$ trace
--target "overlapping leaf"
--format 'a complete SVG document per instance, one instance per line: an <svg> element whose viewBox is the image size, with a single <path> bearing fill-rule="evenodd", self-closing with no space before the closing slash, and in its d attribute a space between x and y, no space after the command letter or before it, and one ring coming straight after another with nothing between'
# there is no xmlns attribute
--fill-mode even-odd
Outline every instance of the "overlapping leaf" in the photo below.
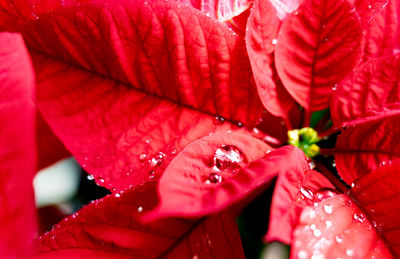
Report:
<svg viewBox="0 0 400 259"><path fill-rule="evenodd" d="M399 241L398 237L400 234L400 225L398 219L400 215L400 197L399 192L400 188L399 173L400 165L399 161L394 161L392 162L380 167L366 175L357 181L352 189L352 195L357 201L366 213L372 224L377 230L380 235L393 254L398 257L400 254Z"/></svg>
<svg viewBox="0 0 400 259"><path fill-rule="evenodd" d="M36 227L33 189L32 182L36 169L35 125L34 92L34 75L28 55L20 35L5 33L0 33L0 149L0 223L1 227L0 240L0 258L24 258L28 256L31 243L36 233Z"/></svg>
<svg viewBox="0 0 400 259"><path fill-rule="evenodd" d="M399 129L400 117L398 109L397 113L381 116L377 119L355 125L344 130L342 134L338 137L335 149L335 158L338 171L342 178L349 184L353 183L357 179L380 166L385 164L400 157Z"/></svg>
<svg viewBox="0 0 400 259"><path fill-rule="evenodd" d="M106 197L87 206L80 211L62 222L51 231L38 240L36 245L35 258L165 258L221 258L227 256L231 258L244 258L239 234L235 222L228 212L197 220L174 219L172 218L145 224L140 222L141 215L155 206L157 202L156 185L153 180L140 187Z"/></svg>
<svg viewBox="0 0 400 259"><path fill-rule="evenodd" d="M271 212L268 232L265 238L266 241L278 241L289 244L291 243L294 229L298 224L301 212L305 207L311 205L329 194L327 190L329 188L333 189L334 188L330 182L321 174L315 171L309 169L304 153L300 153L297 158L291 158L291 161L301 160L302 164L294 170L287 170L280 174L276 183L271 208Z"/></svg>
<svg viewBox="0 0 400 259"><path fill-rule="evenodd" d="M361 34L360 23L356 13L352 11L352 7L347 1L325 0L306 0L300 6L297 11L287 17L283 23L278 38L275 54L275 60L278 73L284 85L290 94L300 105L312 111L327 108L329 104L330 95L335 84L340 82L358 61L360 54L360 48Z"/></svg>
<svg viewBox="0 0 400 259"><path fill-rule="evenodd" d="M258 92L265 108L274 115L280 117L287 118L290 110L296 106L296 103L283 86L277 75L273 58L273 54L277 40L277 36L281 21L278 19L276 11L269 0L256 0L248 21L247 28L246 43ZM280 6L279 1L275 1L277 5Z"/></svg>
<svg viewBox="0 0 400 259"><path fill-rule="evenodd" d="M400 65L400 55L394 55L372 60L364 64L346 78L339 86L332 101L332 117L334 122L338 127L343 124L347 124L352 120L359 120L363 118L368 119L369 116L374 117L375 112L389 106L400 102L400 77L399 73Z"/></svg>
<svg viewBox="0 0 400 259"><path fill-rule="evenodd" d="M363 212L348 196L342 195L338 195L323 200L315 206L306 207L303 211L300 218L300 223L294 232L294 241L291 250L291 257L296 258L310 258L314 257L333 258L392 258L391 254Z"/></svg>
<svg viewBox="0 0 400 259"><path fill-rule="evenodd" d="M97 182L110 188L122 189L147 179L152 171L162 171L162 165L151 163L152 157L163 153L165 162L187 144L219 128L226 130L231 126L214 124L214 116L219 115L230 121L253 125L262 111L255 88L251 83L251 73L243 42L225 26L209 18L192 8L174 1L131 2L124 1L109 3L98 2L63 9L41 16L39 20L24 25L21 29L27 43L31 48L38 79L38 106L52 128L82 165L97 178Z"/></svg>

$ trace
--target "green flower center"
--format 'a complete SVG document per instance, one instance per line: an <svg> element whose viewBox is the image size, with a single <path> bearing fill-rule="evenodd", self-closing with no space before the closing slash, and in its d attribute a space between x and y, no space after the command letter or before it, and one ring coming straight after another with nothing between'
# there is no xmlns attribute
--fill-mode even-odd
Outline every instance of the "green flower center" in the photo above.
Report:
<svg viewBox="0 0 400 259"><path fill-rule="evenodd" d="M288 144L295 146L303 150L306 155L307 156L311 158L314 157L320 153L320 149L318 145L316 143L321 140L318 136L318 134L314 129L309 127L304 127L306 128L292 130L288 131Z"/></svg>

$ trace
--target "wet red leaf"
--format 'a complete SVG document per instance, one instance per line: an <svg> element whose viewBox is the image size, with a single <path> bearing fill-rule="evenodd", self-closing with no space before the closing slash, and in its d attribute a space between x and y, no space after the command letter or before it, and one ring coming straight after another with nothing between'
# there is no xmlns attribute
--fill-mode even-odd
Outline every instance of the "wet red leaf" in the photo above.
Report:
<svg viewBox="0 0 400 259"><path fill-rule="evenodd" d="M255 88L251 83L251 72L243 41L225 26L189 7L174 1L127 2L123 1L110 3L99 2L62 9L40 16L39 20L24 25L21 29L32 54L38 80L38 106L47 121L69 150L86 169L97 178L97 182L113 190L121 190L132 184L138 184L147 179L155 167L146 161L163 152L166 162L156 168L156 176L162 171L165 164L187 144L214 131L230 129L230 125L216 125L214 116L219 115L235 124L240 122L247 126L255 124L262 111Z"/></svg>
<svg viewBox="0 0 400 259"><path fill-rule="evenodd" d="M283 22L278 38L275 54L275 59L277 71L286 89L295 100L306 109L314 111L329 107L329 101L333 86L342 80L358 61L360 54L361 31L359 20L356 13L352 11L352 7L346 0L305 0L296 11L287 17Z"/></svg>
<svg viewBox="0 0 400 259"><path fill-rule="evenodd" d="M342 134L338 137L335 149L335 158L338 171L341 177L349 184L353 183L357 179L380 166L393 160L399 158L400 150L399 126L400 120L399 109L395 114L383 115L379 118L352 126L344 130Z"/></svg>
<svg viewBox="0 0 400 259"><path fill-rule="evenodd" d="M256 139L243 134L223 133L205 137L188 145L169 165L160 180L159 189L160 205L148 215L148 219L170 216L180 216L197 217L220 211L246 198L250 199L251 194L264 186L269 184L279 170L271 167L282 168L273 161L291 152L291 148L274 151L265 160L261 158L273 148Z"/></svg>
<svg viewBox="0 0 400 259"><path fill-rule="evenodd" d="M374 171L369 173L356 181L351 191L353 197L363 209L385 243L396 257L400 256L399 240L398 238L400 234L400 223L398 220L400 216L400 195L399 191L400 181L399 179L400 161L393 161L383 166L379 167Z"/></svg>
<svg viewBox="0 0 400 259"><path fill-rule="evenodd" d="M391 254L363 212L348 196L342 195L339 195L322 200L317 206L310 206L305 208L300 217L300 223L296 228L293 234L294 241L291 250L291 258L301 258L321 257L329 259L338 258L392 258Z"/></svg>
<svg viewBox="0 0 400 259"><path fill-rule="evenodd" d="M136 189L131 189L121 193L117 193L96 201L65 220L58 225L50 232L37 241L36 252L36 258L161 258L244 258L239 234L234 219L226 212L197 220L177 219L171 218L144 224L140 220L141 215L155 206L157 202L156 185L153 180Z"/></svg>
<svg viewBox="0 0 400 259"><path fill-rule="evenodd" d="M323 175L318 172L310 170L305 156L303 152L298 152L297 157L289 157L288 160L297 162L298 166L292 170L282 171L279 175L275 186L273 198L270 211L270 218L268 232L265 238L266 242L279 241L288 244L292 243L292 236L294 228L298 225L301 212L307 206L312 205L323 197L333 192L328 192L328 188L334 189L334 187Z"/></svg>
<svg viewBox="0 0 400 259"><path fill-rule="evenodd" d="M22 38L18 34L0 33L0 133L0 203L1 207L0 214L0 258L24 258L28 255L33 238L37 231L34 206L34 199L32 182L36 169L35 122L34 93L35 88L33 70Z"/></svg>
<svg viewBox="0 0 400 259"><path fill-rule="evenodd" d="M348 76L339 86L332 99L331 114L335 125L340 126L352 123L352 120L368 119L368 117L375 117L377 111L394 104L400 102L400 76L398 72L400 68L400 55L395 55L372 60L363 64L354 72Z"/></svg>

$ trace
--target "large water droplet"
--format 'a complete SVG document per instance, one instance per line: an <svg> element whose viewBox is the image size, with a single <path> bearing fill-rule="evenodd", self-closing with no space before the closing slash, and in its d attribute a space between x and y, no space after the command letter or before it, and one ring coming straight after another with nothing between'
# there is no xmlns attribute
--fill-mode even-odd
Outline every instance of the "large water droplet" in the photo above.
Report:
<svg viewBox="0 0 400 259"><path fill-rule="evenodd" d="M212 173L209 174L205 182L207 184L217 184L222 182L222 176L217 173L212 172Z"/></svg>
<svg viewBox="0 0 400 259"><path fill-rule="evenodd" d="M237 169L241 168L241 163L247 162L245 156L241 150L235 146L231 145L223 145L215 151L213 158L213 167L215 167L220 170L224 170L228 169L233 171L234 173Z"/></svg>
<svg viewBox="0 0 400 259"><path fill-rule="evenodd" d="M88 176L87 174L87 180L91 180L90 181L95 179L93 175L89 174Z"/></svg>

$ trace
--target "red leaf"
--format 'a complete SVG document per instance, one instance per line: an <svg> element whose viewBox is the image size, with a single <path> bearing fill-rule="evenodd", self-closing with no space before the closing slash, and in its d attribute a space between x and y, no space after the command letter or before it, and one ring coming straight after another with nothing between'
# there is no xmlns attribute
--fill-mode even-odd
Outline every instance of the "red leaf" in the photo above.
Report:
<svg viewBox="0 0 400 259"><path fill-rule="evenodd" d="M20 35L5 33L0 33L0 98L1 102L0 109L0 173L0 202L1 206L0 215L0 258L26 258L36 231L36 226L32 180L36 171L35 132L34 85L34 75L28 55Z"/></svg>
<svg viewBox="0 0 400 259"><path fill-rule="evenodd" d="M400 120L400 110L397 110L397 114L381 115L380 118L350 127L344 130L342 134L338 137L335 149L335 158L338 171L342 178L349 184L353 183L357 179L380 166L393 160L399 158L400 150L399 126Z"/></svg>
<svg viewBox="0 0 400 259"><path fill-rule="evenodd" d="M391 165L382 166L373 171L356 181L354 186L351 191L353 197L363 209L386 244L396 257L400 256L399 240L398 238L400 234L400 223L398 220L400 216L400 197L399 193L400 187L399 175L400 163L399 161L393 161Z"/></svg>
<svg viewBox="0 0 400 259"><path fill-rule="evenodd" d="M334 189L331 183L321 174L315 171L309 170L308 164L304 153L299 151L296 158L292 157L286 159L298 162L302 166L299 166L293 170L282 171L279 175L275 187L270 212L271 210L268 232L265 238L266 242L279 241L288 244L292 243L292 232L299 222L301 212L307 205L312 205L323 197L329 195L333 192L327 192L328 188Z"/></svg>
<svg viewBox="0 0 400 259"><path fill-rule="evenodd" d="M171 215L175 216L196 217L215 212L236 204L240 202L245 203L253 198L268 185L270 184L272 180L280 171L291 170L295 167L301 166L296 163L287 165L286 157L296 157L300 151L290 146L284 147L268 153L264 159L260 159L263 155L266 146L239 136L228 140L226 136L220 136L213 138L205 138L190 145L170 164L160 181L159 189L160 203L157 209L148 215L148 219L163 217ZM232 173L232 168L228 168L224 170L215 170L212 159L221 147L221 143L234 146L242 150L248 162L256 160L236 173ZM252 151L248 149L251 145Z"/></svg>
<svg viewBox="0 0 400 259"><path fill-rule="evenodd" d="M296 12L289 16L283 23L278 38L275 54L277 71L284 85L292 97L305 108L313 111L327 108L334 84L339 82L351 70L358 60L360 53L361 30L359 20L356 13L352 11L352 7L346 0L305 0Z"/></svg>
<svg viewBox="0 0 400 259"><path fill-rule="evenodd" d="M336 126L347 125L349 121L374 116L375 112L400 101L400 76L398 72L400 68L400 55L395 55L369 61L358 68L358 70L349 75L339 86L333 97L332 104L332 118Z"/></svg>
<svg viewBox="0 0 400 259"><path fill-rule="evenodd" d="M293 234L294 241L291 250L291 258L370 258L392 258L389 251L384 244L373 228L363 212L348 196L342 195L338 195L323 200L313 207L306 207L303 211L300 218L300 222Z"/></svg>
<svg viewBox="0 0 400 259"><path fill-rule="evenodd" d="M363 28L369 24L371 20L375 18L375 16L380 14L379 13L386 7L387 7L388 3L392 2L392 0L350 0L349 2L353 4L355 7L357 11L358 16L360 17L361 23Z"/></svg>
<svg viewBox="0 0 400 259"><path fill-rule="evenodd" d="M246 39L247 49L251 63L257 88L262 102L265 108L274 115L280 117L287 119L290 110L294 108L297 104L283 86L275 70L275 65L273 61L273 53L277 40L278 29L281 23L277 16L276 12L269 0L256 0L247 24L247 32Z"/></svg>
<svg viewBox="0 0 400 259"><path fill-rule="evenodd" d="M140 215L153 208L157 202L155 182L149 182L135 190L131 190L106 197L87 206L55 227L55 229L38 240L36 247L36 258L179 258L244 258L239 234L234 220L227 212L199 220L175 219L171 218L145 224L140 222Z"/></svg>
<svg viewBox="0 0 400 259"><path fill-rule="evenodd" d="M189 143L216 130L228 130L230 125L215 125L213 116L220 115L233 122L241 121L247 126L255 124L262 110L254 86L250 84L251 74L243 43L228 28L193 9L173 1L145 2L128 2L124 1L105 4L96 3L54 12L23 28L25 39L31 47L38 79L38 106L51 127L81 164L96 177L99 183L111 189L123 189L132 184L138 184L147 179L154 168L151 163L141 164L161 152L166 155L164 164L157 167L156 174L162 172L162 168L173 155Z"/></svg>
<svg viewBox="0 0 400 259"><path fill-rule="evenodd" d="M360 1L357 2L367 3L367 9L370 4L371 6L371 10L375 10L373 6L382 4L382 2L387 2L386 6L379 12L374 11L372 18L367 24L363 26L363 30L365 30L365 40L363 54L363 60L367 60L375 58L382 57L389 55L397 54L400 47L400 37L398 28L399 26L399 6L397 0L391 0L385 1L381 0L377 1Z"/></svg>
<svg viewBox="0 0 400 259"><path fill-rule="evenodd" d="M38 169L42 169L64 158L71 156L69 152L67 151L65 147L55 135L44 120L42 116L39 112L36 112L36 140L38 152Z"/></svg>
<svg viewBox="0 0 400 259"><path fill-rule="evenodd" d="M281 20L283 20L289 14L293 13L298 8L300 4L303 0L269 0L269 2L273 5L276 10L278 18Z"/></svg>

